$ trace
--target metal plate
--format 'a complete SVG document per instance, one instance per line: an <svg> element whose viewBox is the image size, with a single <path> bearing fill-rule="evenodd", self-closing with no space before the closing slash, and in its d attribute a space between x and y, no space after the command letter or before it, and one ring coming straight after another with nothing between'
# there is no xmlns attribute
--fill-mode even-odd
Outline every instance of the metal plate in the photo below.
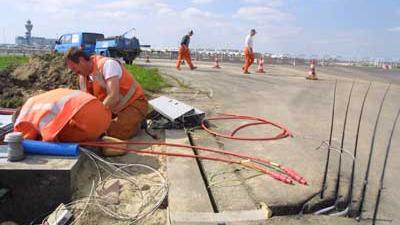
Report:
<svg viewBox="0 0 400 225"><path fill-rule="evenodd" d="M188 105L184 103L174 99L169 98L165 96L161 96L157 98L149 101L149 103L154 109L155 110L167 118L172 121L174 121L178 118L190 112L194 112L194 107Z"/></svg>
<svg viewBox="0 0 400 225"><path fill-rule="evenodd" d="M0 113L0 128L1 128L12 123L12 115L1 115Z"/></svg>

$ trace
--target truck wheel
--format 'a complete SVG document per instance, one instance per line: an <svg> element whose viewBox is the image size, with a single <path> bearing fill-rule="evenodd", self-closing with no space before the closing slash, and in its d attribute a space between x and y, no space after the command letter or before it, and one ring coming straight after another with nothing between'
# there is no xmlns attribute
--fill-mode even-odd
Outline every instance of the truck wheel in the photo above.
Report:
<svg viewBox="0 0 400 225"><path fill-rule="evenodd" d="M112 50L109 50L110 57L114 57L112 58L116 57L116 51Z"/></svg>
<svg viewBox="0 0 400 225"><path fill-rule="evenodd" d="M131 65L133 61L134 60L129 59L125 59L126 64L127 64Z"/></svg>

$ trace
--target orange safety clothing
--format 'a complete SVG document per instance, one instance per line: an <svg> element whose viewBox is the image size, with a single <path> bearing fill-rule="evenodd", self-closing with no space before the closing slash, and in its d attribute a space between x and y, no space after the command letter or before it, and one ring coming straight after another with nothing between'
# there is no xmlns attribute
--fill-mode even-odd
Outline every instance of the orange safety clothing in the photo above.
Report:
<svg viewBox="0 0 400 225"><path fill-rule="evenodd" d="M23 106L15 123L14 130L23 133L24 138L29 139L41 139L44 141L62 141L67 142L90 141L94 140L107 130L109 126L111 118L111 112L105 108L103 104L93 96L82 91L60 88L29 98Z"/></svg>
<svg viewBox="0 0 400 225"><path fill-rule="evenodd" d="M245 47L244 50L245 57L245 61L243 66L242 68L245 73L248 72L249 67L254 63L254 54L250 49L249 47Z"/></svg>
<svg viewBox="0 0 400 225"><path fill-rule="evenodd" d="M119 81L119 85L120 87L119 91L120 95L120 99L116 108L124 109L128 106L134 103L137 99L141 98L145 98L143 90L140 84L136 81L131 73L123 66L121 66L122 71L122 75ZM93 62L92 73L91 75L94 80L90 80L86 77L84 77L86 81L86 87L84 87L85 91L92 94L102 101L108 96L107 91L106 82L103 75L103 68L104 64L108 58L99 55L95 55L90 58Z"/></svg>
<svg viewBox="0 0 400 225"><path fill-rule="evenodd" d="M141 126L141 122L145 119L148 108L148 104L146 99L137 99L135 102L118 113L114 119L112 119L111 123L106 133L109 136L118 138L124 140L126 140L136 135L139 131Z"/></svg>
<svg viewBox="0 0 400 225"><path fill-rule="evenodd" d="M181 66L182 59L186 61L187 62L190 69L193 69L194 67L192 63L190 52L188 47L184 45L181 45L180 49L179 47L178 57L176 63L176 68L179 69L180 69L180 64Z"/></svg>
<svg viewBox="0 0 400 225"><path fill-rule="evenodd" d="M121 65L122 71L122 75L119 81L120 88L119 91L121 98L116 108L122 109L118 112L113 112L117 115L112 119L109 129L106 131L107 135L121 139L128 139L135 135L139 131L141 123L145 118L147 114L148 102L145 96L141 85L135 80L133 76L125 67ZM105 57L96 55L91 57L93 64L92 72L93 80L89 80L86 76L86 91L92 94L102 101L106 98L107 95L106 82L102 73L103 67L108 57Z"/></svg>

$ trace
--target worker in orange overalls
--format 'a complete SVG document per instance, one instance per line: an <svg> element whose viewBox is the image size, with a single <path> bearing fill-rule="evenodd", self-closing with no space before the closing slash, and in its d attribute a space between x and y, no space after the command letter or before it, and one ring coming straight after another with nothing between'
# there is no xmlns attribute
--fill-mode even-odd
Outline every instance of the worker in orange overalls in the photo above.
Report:
<svg viewBox="0 0 400 225"><path fill-rule="evenodd" d="M250 66L254 63L254 59L253 44L253 37L256 33L256 31L255 29L251 29L250 33L246 36L245 42L245 46L244 50L245 60L244 64L242 68L244 74L250 74L250 72L248 70Z"/></svg>
<svg viewBox="0 0 400 225"><path fill-rule="evenodd" d="M79 79L80 89L96 96L113 115L111 123L106 133L109 136L124 140L129 139L138 133L141 124L146 116L148 108L148 102L141 86L134 78L130 72L118 61L114 59L97 55L87 56L81 49L75 48L71 48L65 55L66 64L71 70L79 75Z"/></svg>
<svg viewBox="0 0 400 225"><path fill-rule="evenodd" d="M109 127L111 120L111 112L94 96L82 91L60 88L37 95L30 98L25 102L20 111L15 116L17 117L14 126L14 130L22 133L25 139L49 141L70 142L93 141L102 135Z"/></svg>
<svg viewBox="0 0 400 225"><path fill-rule="evenodd" d="M193 66L190 53L189 48L190 39L193 34L193 32L192 30L187 33L189 34L184 35L181 41L179 50L178 55L177 61L176 62L176 66L177 70L180 70L180 66L182 62L182 60L186 60L187 63L190 69L193 70L197 68L198 67Z"/></svg>

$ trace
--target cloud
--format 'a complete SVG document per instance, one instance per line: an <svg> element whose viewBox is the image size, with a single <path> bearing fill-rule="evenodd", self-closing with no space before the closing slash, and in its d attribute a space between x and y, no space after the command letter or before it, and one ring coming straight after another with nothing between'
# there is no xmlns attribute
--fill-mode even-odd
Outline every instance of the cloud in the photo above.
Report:
<svg viewBox="0 0 400 225"><path fill-rule="evenodd" d="M238 9L236 13L233 17L245 20L257 21L260 23L278 22L282 22L292 18L293 17L289 14L284 12L279 9L271 7L263 6L260 7L256 6L252 6L248 7L242 7Z"/></svg>
<svg viewBox="0 0 400 225"><path fill-rule="evenodd" d="M245 3L246 4L256 4L266 6L274 7L278 7L283 6L285 2L283 1L285 0L267 0L269 1L263 0L243 0L241 1Z"/></svg>
<svg viewBox="0 0 400 225"><path fill-rule="evenodd" d="M80 7L84 6L88 6L87 1L81 0L60 1L56 0L21 0L16 3L16 7L24 11L33 12L31 11L40 12L54 13L61 12L67 10L69 10L69 8L75 8L78 4Z"/></svg>
<svg viewBox="0 0 400 225"><path fill-rule="evenodd" d="M204 19L210 19L219 17L218 15L207 11L204 11L194 7L191 7L187 8L180 13L180 15L187 18Z"/></svg>
<svg viewBox="0 0 400 225"><path fill-rule="evenodd" d="M196 48L242 48L244 39L250 28L256 28L258 32L256 39L256 44L258 51L263 51L263 46L270 46L280 40L287 39L292 35L296 35L302 29L293 26L289 20L291 16L278 6L283 2L279 0L264 1L246 0L248 4L240 9L240 5L236 6L233 12L218 13L211 8L201 7L192 4L203 4L215 2L215 0L194 0L178 5L162 0L114 0L110 1L96 0L87 1L81 0L72 0L65 3L58 0L22 0L17 3L8 3L19 10L23 14L28 14L35 26L34 31L36 36L54 36L69 32L80 31L100 32L108 36L118 35L134 26L138 32L134 32L144 44L161 47L178 47L181 36L189 30L193 29L195 33L191 47ZM22 34L24 17L21 21L21 28L18 34ZM46 19L42 19L44 14Z"/></svg>
<svg viewBox="0 0 400 225"><path fill-rule="evenodd" d="M195 4L208 4L213 2L213 0L192 0L192 3Z"/></svg>
<svg viewBox="0 0 400 225"><path fill-rule="evenodd" d="M400 32L400 26L395 27L389 28L388 27L387 31L392 32Z"/></svg>
<svg viewBox="0 0 400 225"><path fill-rule="evenodd" d="M99 9L116 10L125 10L134 8L147 7L152 7L154 3L155 4L160 2L156 0L133 0L135 1L129 0L116 0L118 1L113 1L105 3L103 3L95 5L95 8Z"/></svg>

